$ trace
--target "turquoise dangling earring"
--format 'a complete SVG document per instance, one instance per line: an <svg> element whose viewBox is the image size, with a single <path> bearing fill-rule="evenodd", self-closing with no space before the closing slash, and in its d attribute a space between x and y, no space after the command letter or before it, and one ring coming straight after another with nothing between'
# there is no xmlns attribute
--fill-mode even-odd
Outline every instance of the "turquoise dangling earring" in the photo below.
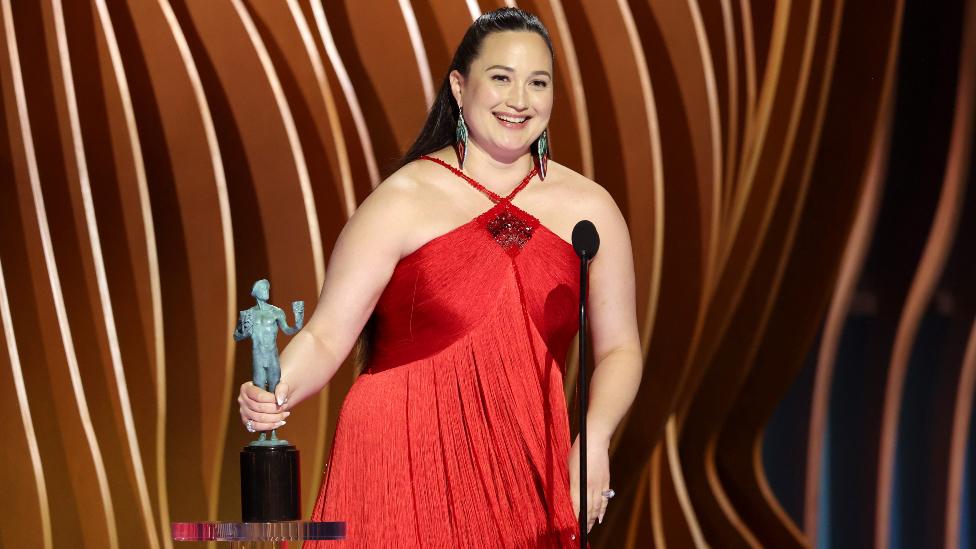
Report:
<svg viewBox="0 0 976 549"><path fill-rule="evenodd" d="M536 142L536 152L538 164L538 171L541 180L544 180L547 174L547 166L549 158L548 129L545 129Z"/></svg>
<svg viewBox="0 0 976 549"><path fill-rule="evenodd" d="M459 168L462 169L466 156L468 137L468 131L463 116L463 111L459 105L459 114L456 129L455 149L457 155Z"/></svg>

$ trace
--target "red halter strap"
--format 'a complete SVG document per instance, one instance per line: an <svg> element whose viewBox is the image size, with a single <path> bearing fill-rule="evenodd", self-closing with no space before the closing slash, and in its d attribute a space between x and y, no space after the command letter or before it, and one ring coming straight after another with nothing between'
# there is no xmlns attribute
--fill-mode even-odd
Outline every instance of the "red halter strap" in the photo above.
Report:
<svg viewBox="0 0 976 549"><path fill-rule="evenodd" d="M537 168L534 166L518 185L504 198L485 187L477 181L465 174L461 171L442 160L428 155L424 155L419 158L434 162L446 168L462 179L466 181L484 194L495 203L503 201L511 201L518 192L522 190L537 173Z"/></svg>

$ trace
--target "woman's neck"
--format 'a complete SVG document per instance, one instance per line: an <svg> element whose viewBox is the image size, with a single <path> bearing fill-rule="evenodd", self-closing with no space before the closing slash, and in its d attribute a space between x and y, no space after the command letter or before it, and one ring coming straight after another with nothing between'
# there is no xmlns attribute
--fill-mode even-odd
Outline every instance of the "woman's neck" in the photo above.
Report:
<svg viewBox="0 0 976 549"><path fill-rule="evenodd" d="M497 192L495 187L508 188L520 182L532 168L533 162L529 149L518 155L507 158L490 154L483 149L473 140L469 140L468 150L464 165L464 172L490 189Z"/></svg>

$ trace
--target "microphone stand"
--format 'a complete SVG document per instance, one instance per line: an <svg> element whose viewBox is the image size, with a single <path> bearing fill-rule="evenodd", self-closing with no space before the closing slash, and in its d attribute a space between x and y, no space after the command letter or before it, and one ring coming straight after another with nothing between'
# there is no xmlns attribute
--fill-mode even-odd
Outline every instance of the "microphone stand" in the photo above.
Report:
<svg viewBox="0 0 976 549"><path fill-rule="evenodd" d="M580 549L588 547L587 514L587 456L586 427L587 393L588 389L586 364L588 355L586 342L587 338L587 328L586 305L588 286L588 269L590 258L587 251L582 252L580 259L579 346L578 394L579 400L580 481L579 490L580 511L578 516L580 531Z"/></svg>
<svg viewBox="0 0 976 549"><path fill-rule="evenodd" d="M597 253L600 243L598 233L593 223L588 220L582 220L574 226L572 234L572 245L580 260L579 345L579 360L578 383L579 407L580 478L579 497L580 506L578 519L580 530L579 542L581 549L588 547L587 514L587 462L586 415L588 398L587 375L587 324L586 307L588 288L588 271L589 263Z"/></svg>

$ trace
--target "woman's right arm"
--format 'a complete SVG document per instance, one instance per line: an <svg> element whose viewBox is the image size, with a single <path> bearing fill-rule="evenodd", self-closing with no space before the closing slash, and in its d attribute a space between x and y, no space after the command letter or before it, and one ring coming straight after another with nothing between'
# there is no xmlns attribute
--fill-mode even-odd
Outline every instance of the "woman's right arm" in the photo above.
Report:
<svg viewBox="0 0 976 549"><path fill-rule="evenodd" d="M254 429L260 431L273 429L287 416L286 412L299 402L321 390L332 378L350 352L388 282L402 254L404 243L403 235L413 217L410 206L413 184L409 179L395 175L379 186L364 201L345 225L336 241L328 266L322 290L313 315L304 328L295 335L280 355L281 378L274 395L248 382L241 386L239 401L242 423L251 418Z"/></svg>

